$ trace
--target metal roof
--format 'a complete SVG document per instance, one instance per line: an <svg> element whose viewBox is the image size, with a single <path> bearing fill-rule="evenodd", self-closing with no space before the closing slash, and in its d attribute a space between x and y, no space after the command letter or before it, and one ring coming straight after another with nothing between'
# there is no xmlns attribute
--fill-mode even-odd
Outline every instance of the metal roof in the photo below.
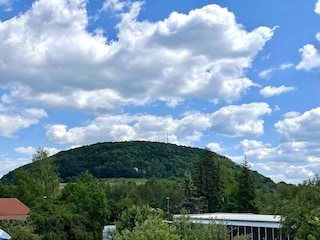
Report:
<svg viewBox="0 0 320 240"><path fill-rule="evenodd" d="M228 225L237 226L259 227L276 228L280 228L281 219L281 215L267 215L247 213L207 213L203 214L196 214L178 215L174 215L174 219L178 219L184 216L188 217L192 222L198 223L202 223L207 224L213 221L220 224L221 223Z"/></svg>

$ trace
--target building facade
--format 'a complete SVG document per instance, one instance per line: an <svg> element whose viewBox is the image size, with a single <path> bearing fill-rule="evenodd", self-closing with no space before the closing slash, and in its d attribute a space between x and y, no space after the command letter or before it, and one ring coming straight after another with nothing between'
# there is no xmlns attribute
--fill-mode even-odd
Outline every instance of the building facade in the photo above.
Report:
<svg viewBox="0 0 320 240"><path fill-rule="evenodd" d="M241 235L250 235L252 240L290 240L290 237L280 232L281 222L281 216L277 215L268 215L245 213L206 213L204 214L193 214L183 215L183 216L188 217L191 222L195 223L204 224L208 224L213 222L213 221L217 224L223 224L227 226L229 230L230 236L230 240L234 240L235 237ZM173 218L175 220L179 220L182 216L182 215L174 215Z"/></svg>

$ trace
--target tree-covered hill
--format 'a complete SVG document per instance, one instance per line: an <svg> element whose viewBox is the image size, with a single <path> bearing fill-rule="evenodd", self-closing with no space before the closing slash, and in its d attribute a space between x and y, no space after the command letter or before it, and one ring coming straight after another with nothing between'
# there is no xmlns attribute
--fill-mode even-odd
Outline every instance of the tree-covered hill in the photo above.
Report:
<svg viewBox="0 0 320 240"><path fill-rule="evenodd" d="M163 178L180 178L184 176L185 172L191 172L195 163L199 158L204 149L182 146L166 143L142 141L131 141L127 142L110 142L98 143L60 152L53 156L55 165L62 182L72 181L83 172L87 170L94 176L98 178L117 178L121 177L130 178L148 178L152 177ZM240 165L236 164L226 157L213 153L215 160L219 162L222 168L223 176L224 180L228 185L234 183L234 178L240 169ZM262 188L273 189L276 185L271 179L267 178L256 172L253 172L253 178L257 188ZM6 183L11 182L14 171L13 171L2 177L1 182ZM31 164L23 166L26 170Z"/></svg>

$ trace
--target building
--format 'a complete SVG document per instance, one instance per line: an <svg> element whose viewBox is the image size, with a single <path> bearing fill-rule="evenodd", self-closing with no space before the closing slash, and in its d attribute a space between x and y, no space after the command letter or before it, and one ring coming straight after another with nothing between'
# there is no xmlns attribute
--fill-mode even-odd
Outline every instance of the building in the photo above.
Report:
<svg viewBox="0 0 320 240"><path fill-rule="evenodd" d="M16 198L0 198L0 219L13 220L26 220L30 211L30 209L20 201Z"/></svg>
<svg viewBox="0 0 320 240"><path fill-rule="evenodd" d="M230 232L230 240L234 240L235 236L242 235L251 234L251 240L287 240L291 239L280 232L281 220L281 216L277 215L266 215L246 213L206 213L204 214L191 214L185 215L191 222L195 223L208 224L214 222L218 224L225 224L228 228ZM172 219L177 220L183 216L181 215L174 215Z"/></svg>
<svg viewBox="0 0 320 240"><path fill-rule="evenodd" d="M113 223L112 225L105 225L103 231L103 240L106 240L113 239L114 235L115 235L115 231L116 227Z"/></svg>

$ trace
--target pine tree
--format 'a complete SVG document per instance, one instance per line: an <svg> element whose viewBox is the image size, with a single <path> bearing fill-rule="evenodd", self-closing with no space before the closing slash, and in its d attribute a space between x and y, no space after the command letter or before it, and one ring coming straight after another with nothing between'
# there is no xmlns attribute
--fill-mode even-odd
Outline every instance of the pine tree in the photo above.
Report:
<svg viewBox="0 0 320 240"><path fill-rule="evenodd" d="M255 201L255 188L253 180L251 175L249 163L245 157L243 164L242 162L242 168L240 173L238 176L238 187L236 195L236 197L238 212L247 213L256 213L258 210Z"/></svg>
<svg viewBox="0 0 320 240"><path fill-rule="evenodd" d="M197 193L197 189L193 182L191 175L187 172L184 177L183 186L183 197L179 205L177 206L181 213L191 213L189 214L203 213L207 211L207 200L202 196L199 197Z"/></svg>
<svg viewBox="0 0 320 240"><path fill-rule="evenodd" d="M220 170L219 166L218 161L215 161L213 154L210 150L206 148L195 165L194 174L194 183L197 188L198 195L205 197L208 203L208 212L214 212L222 210L223 196L223 189L222 182L220 176Z"/></svg>

